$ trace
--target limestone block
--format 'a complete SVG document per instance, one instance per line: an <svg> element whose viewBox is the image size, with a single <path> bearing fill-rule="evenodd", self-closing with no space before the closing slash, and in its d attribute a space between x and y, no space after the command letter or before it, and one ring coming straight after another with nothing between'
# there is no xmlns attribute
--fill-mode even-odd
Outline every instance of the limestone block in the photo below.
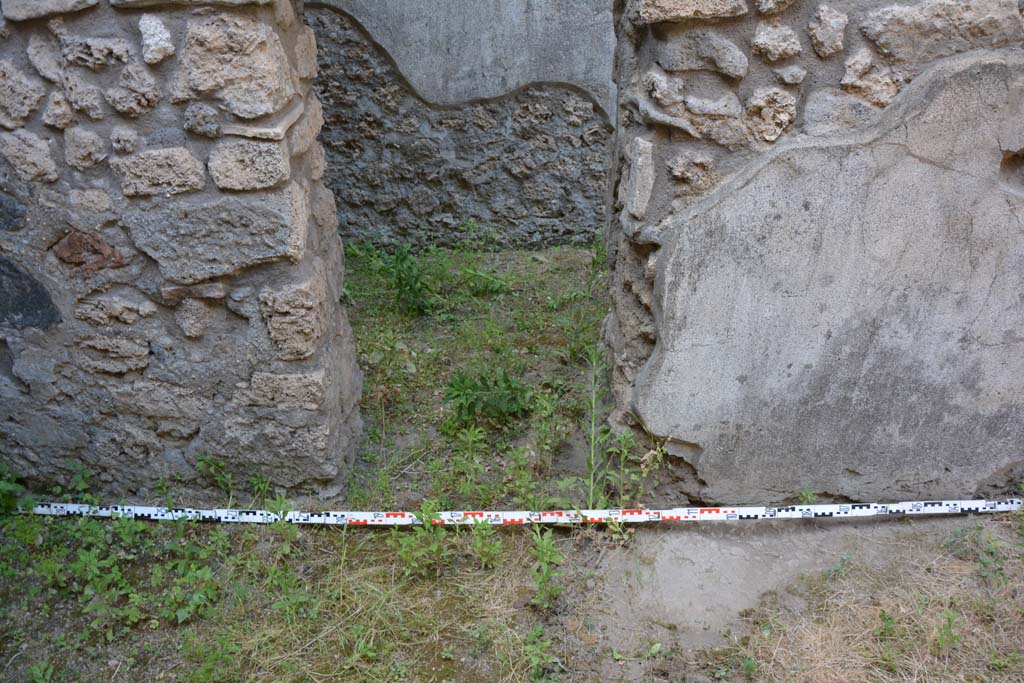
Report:
<svg viewBox="0 0 1024 683"><path fill-rule="evenodd" d="M227 296L227 290L224 284L218 282L187 286L166 286L161 288L161 297L168 305L177 305L186 298L222 300Z"/></svg>
<svg viewBox="0 0 1024 683"><path fill-rule="evenodd" d="M25 121L39 106L45 94L45 87L41 82L18 69L10 60L0 60L0 125L9 130L13 130L23 125Z"/></svg>
<svg viewBox="0 0 1024 683"><path fill-rule="evenodd" d="M325 329L326 279L321 267L305 280L278 287L267 287L262 289L259 296L261 309L271 337L282 360L300 360L312 356Z"/></svg>
<svg viewBox="0 0 1024 683"><path fill-rule="evenodd" d="M151 417L190 420L201 420L204 415L204 403L196 392L189 388L149 379L135 379L134 381L118 383L109 388L118 411L130 414Z"/></svg>
<svg viewBox="0 0 1024 683"><path fill-rule="evenodd" d="M123 68L117 86L106 90L105 97L108 103L121 114L134 119L147 112L158 104L161 98L160 91L154 78L143 65L133 64Z"/></svg>
<svg viewBox="0 0 1024 683"><path fill-rule="evenodd" d="M720 18L741 16L747 13L748 7L745 0L632 0L631 15L638 24L649 24L663 22L677 22L694 19Z"/></svg>
<svg viewBox="0 0 1024 683"><path fill-rule="evenodd" d="M747 74L748 62L746 55L734 43L712 31L689 31L669 41L659 42L656 48L656 60L661 67L667 71L680 71L706 69L717 71L733 78L742 78Z"/></svg>
<svg viewBox="0 0 1024 683"><path fill-rule="evenodd" d="M292 4L292 0L275 0L274 5L275 20L280 28L287 31L293 24L295 20L295 13Z"/></svg>
<svg viewBox="0 0 1024 683"><path fill-rule="evenodd" d="M30 327L46 329L62 321L61 316L46 287L7 256L0 254L0 326L22 329Z"/></svg>
<svg viewBox="0 0 1024 683"><path fill-rule="evenodd" d="M270 188L288 180L290 173L290 163L288 154L281 143L249 141L227 141L219 144L211 151L208 164L211 176L218 187L222 189L247 191Z"/></svg>
<svg viewBox="0 0 1024 683"><path fill-rule="evenodd" d="M141 36L143 60L148 64L157 64L174 54L175 48L171 35L164 23L157 15L147 14L139 18L139 29Z"/></svg>
<svg viewBox="0 0 1024 683"><path fill-rule="evenodd" d="M819 5L813 17L808 25L808 31L813 48L820 58L825 58L844 50L844 35L848 20L847 15L826 5Z"/></svg>
<svg viewBox="0 0 1024 683"><path fill-rule="evenodd" d="M178 306L175 311L175 320L186 337L193 339L201 338L205 333L212 316L212 309L203 299L185 298Z"/></svg>
<svg viewBox="0 0 1024 683"><path fill-rule="evenodd" d="M207 279L233 273L245 267L283 259L298 260L305 250L309 213L305 193L296 182L284 189L255 195L233 195L197 204L185 202L163 206L155 210L131 211L122 218L136 245L156 261L162 274L170 280L183 284L197 283Z"/></svg>
<svg viewBox="0 0 1024 683"><path fill-rule="evenodd" d="M220 128L222 134L255 139L270 140L284 140L288 132L304 113L306 108L303 98L296 97L288 108L274 120L270 123L246 124L225 123Z"/></svg>
<svg viewBox="0 0 1024 683"><path fill-rule="evenodd" d="M29 38L27 53L30 63L43 78L54 83L62 83L64 74L64 64L59 45L51 34L42 32L34 32Z"/></svg>
<svg viewBox="0 0 1024 683"><path fill-rule="evenodd" d="M201 103L193 103L186 107L184 129L194 134L209 138L218 138L221 134L221 128L219 122L219 116L215 108Z"/></svg>
<svg viewBox="0 0 1024 683"><path fill-rule="evenodd" d="M913 5L894 5L869 12L860 27L864 35L875 44L883 55L902 63L920 63L978 48L992 48L1024 44L1024 29L1017 0L924 0Z"/></svg>
<svg viewBox="0 0 1024 683"><path fill-rule="evenodd" d="M52 19L48 24L50 31L57 37L65 64L85 67L94 71L99 71L114 63L128 64L131 60L132 52L130 43L122 38L109 38L73 35L64 28L63 19Z"/></svg>
<svg viewBox="0 0 1024 683"><path fill-rule="evenodd" d="M65 158L68 165L80 170L85 170L99 164L107 158L104 140L98 134L77 126L66 130L64 134Z"/></svg>
<svg viewBox="0 0 1024 683"><path fill-rule="evenodd" d="M107 326L119 323L129 325L136 323L140 319L150 317L156 314L158 310L155 304L139 294L131 296L120 294L101 294L81 301L76 305L74 313L76 318L97 326Z"/></svg>
<svg viewBox="0 0 1024 683"><path fill-rule="evenodd" d="M144 151L127 157L112 159L110 165L120 179L122 192L127 196L170 195L202 189L205 184L205 175L203 165L188 149L181 147Z"/></svg>
<svg viewBox="0 0 1024 683"><path fill-rule="evenodd" d="M62 92L58 91L54 91L50 93L42 119L45 125L62 130L70 126L74 119L73 112L70 105Z"/></svg>
<svg viewBox="0 0 1024 683"><path fill-rule="evenodd" d="M132 154L138 149L140 141L138 132L135 129L128 126L115 126L111 131L111 145L116 152L123 154Z"/></svg>
<svg viewBox="0 0 1024 683"><path fill-rule="evenodd" d="M848 59L845 64L845 72L840 84L844 90L861 97L876 106L883 107L887 106L899 92L901 87L901 80L887 67L873 65L873 58L868 48L863 48Z"/></svg>
<svg viewBox="0 0 1024 683"><path fill-rule="evenodd" d="M822 135L843 131L851 131L866 127L876 120L879 110L858 97L832 88L820 88L812 91L808 96L803 111L803 126L802 131L810 135Z"/></svg>
<svg viewBox="0 0 1024 683"><path fill-rule="evenodd" d="M632 141L631 146L629 173L627 181L624 186L625 194L624 200L628 211L635 219L643 219L646 213L654 183L655 177L653 156L654 144L648 140L638 137Z"/></svg>
<svg viewBox="0 0 1024 683"><path fill-rule="evenodd" d="M273 408L284 410L298 409L303 410L318 410L324 402L327 394L327 385L323 369L307 373L281 374L258 372L253 374L248 386L241 389L236 393L234 400L245 405Z"/></svg>
<svg viewBox="0 0 1024 683"><path fill-rule="evenodd" d="M29 181L36 180L46 182L55 182L59 176L56 164L51 153L48 142L34 133L20 128L12 133L6 132L0 133L0 153L11 165L15 172L21 179Z"/></svg>
<svg viewBox="0 0 1024 683"><path fill-rule="evenodd" d="M752 43L752 50L768 61L777 61L781 59L797 56L801 54L802 50L799 40L795 32L787 26L772 23L762 22L757 25Z"/></svg>
<svg viewBox="0 0 1024 683"><path fill-rule="evenodd" d="M122 336L111 336L101 335L80 339L78 344L84 351L79 358L79 363L82 368L91 372L118 375L145 369L149 364L149 345L144 341Z"/></svg>
<svg viewBox="0 0 1024 683"><path fill-rule="evenodd" d="M288 132L288 144L292 156L298 156L304 154L315 141L324 123L322 107L318 99L314 96L309 97L304 114Z"/></svg>
<svg viewBox="0 0 1024 683"><path fill-rule="evenodd" d="M309 176L311 180L318 181L324 177L327 166L327 162L325 150L321 144L317 143L310 148L308 155L309 161Z"/></svg>
<svg viewBox="0 0 1024 683"><path fill-rule="evenodd" d="M226 15L219 15L189 21L184 47L181 51L178 67L170 87L173 102L183 102L205 96L215 97L232 113L243 119L251 119L275 113L284 107L294 94L288 59L277 35L271 27L245 17Z"/></svg>
<svg viewBox="0 0 1024 683"><path fill-rule="evenodd" d="M793 4L794 0L756 0L756 5L759 12L766 15L775 14L779 13L783 11Z"/></svg>
<svg viewBox="0 0 1024 683"><path fill-rule="evenodd" d="M14 21L20 21L44 17L56 14L74 12L95 6L99 0L0 0L0 5L4 18Z"/></svg>
<svg viewBox="0 0 1024 683"><path fill-rule="evenodd" d="M295 71L300 79L312 79L317 75L318 69L316 35L310 27L304 26L300 30L296 40L294 51L295 57Z"/></svg>
<svg viewBox="0 0 1024 683"><path fill-rule="evenodd" d="M70 72L65 76L64 87L64 93L68 102L74 110L81 112L91 119L97 121L103 119L106 113L103 104L103 96L101 90L96 86L86 82L76 73Z"/></svg>
<svg viewBox="0 0 1024 683"><path fill-rule="evenodd" d="M1008 142L1021 147L1019 81L1024 59L1012 53L968 55L925 72L902 91L899 103L857 134L791 139L772 148L760 161L663 226L654 291L657 345L633 383L633 411L651 434L668 439L668 450L694 467L694 494L706 500L782 501L804 488L857 500L899 500L973 495L988 481L1006 482L1012 467L1021 465L1024 439L1024 355L1020 351L1024 314L1024 241L1020 240L1024 195L1000 170Z"/></svg>
<svg viewBox="0 0 1024 683"><path fill-rule="evenodd" d="M699 152L686 152L673 157L667 164L667 169L671 178L680 184L680 193L685 194L700 194L712 188L718 182L718 177L714 169L714 160L710 155Z"/></svg>
<svg viewBox="0 0 1024 683"><path fill-rule="evenodd" d="M800 66L795 64L783 68L777 69L774 72L781 82L788 85L797 85L802 83L807 74L807 70Z"/></svg>
<svg viewBox="0 0 1024 683"><path fill-rule="evenodd" d="M796 99L794 95L782 89L771 87L756 89L748 100L746 106L746 121L749 129L754 136L768 142L774 142L782 133L796 118Z"/></svg>

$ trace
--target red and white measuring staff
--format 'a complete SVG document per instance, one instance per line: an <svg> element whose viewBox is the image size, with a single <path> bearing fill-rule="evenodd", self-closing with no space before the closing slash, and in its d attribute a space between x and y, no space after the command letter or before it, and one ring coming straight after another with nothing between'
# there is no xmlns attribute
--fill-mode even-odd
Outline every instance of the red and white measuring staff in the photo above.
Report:
<svg viewBox="0 0 1024 683"><path fill-rule="evenodd" d="M468 525L485 522L492 525L567 524L574 525L613 522L626 524L660 522L674 523L792 519L885 517L899 515L953 515L1010 512L1022 509L1021 498L996 501L974 500L913 501L884 504L869 503L796 505L782 507L742 506L686 507L666 509L616 509L529 511L442 511L431 522L442 525ZM184 519L207 522L269 524L280 520L280 516L268 510L248 509L202 509L123 505L103 506L48 502L38 504L29 512L39 515L57 516L118 517L159 521ZM403 526L422 524L416 513L399 511L328 511L316 512L290 511L284 517L285 523L314 525Z"/></svg>

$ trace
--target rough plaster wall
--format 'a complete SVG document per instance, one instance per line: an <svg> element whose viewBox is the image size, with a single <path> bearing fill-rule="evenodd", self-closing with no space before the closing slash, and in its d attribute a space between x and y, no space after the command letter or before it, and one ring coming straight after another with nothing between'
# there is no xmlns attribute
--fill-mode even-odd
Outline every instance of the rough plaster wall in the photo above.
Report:
<svg viewBox="0 0 1024 683"><path fill-rule="evenodd" d="M325 179L337 197L341 235L348 240L382 243L449 244L479 237L496 246L528 246L589 242L605 223L607 171L611 127L603 110L608 100L613 37L610 7L597 2L538 4L453 1L442 2L309 3L305 16L319 38L320 73L316 86L326 121L323 138L329 164ZM574 24L579 41L553 55L553 41ZM559 22L544 20L560 7Z"/></svg>
<svg viewBox="0 0 1024 683"><path fill-rule="evenodd" d="M998 493L1024 476L1024 298L1024 256L1021 111L1024 106L1024 29L1017 0L842 1L630 0L618 21L617 76L620 86L612 234L614 311L605 329L615 354L614 386L624 418L665 439L684 492L697 499L741 501L789 501L805 486L839 500Z"/></svg>
<svg viewBox="0 0 1024 683"><path fill-rule="evenodd" d="M96 472L103 490L125 496L146 496L160 479L198 483L194 456L204 452L225 462L238 481L258 473L291 490L323 490L342 483L355 443L361 380L341 297L343 266L333 198L321 182L325 159L316 138L322 118L311 84L316 72L315 38L289 0L212 4L185 0L158 4L136 0L2 0L0 47L0 459L39 484L65 479L74 461Z"/></svg>

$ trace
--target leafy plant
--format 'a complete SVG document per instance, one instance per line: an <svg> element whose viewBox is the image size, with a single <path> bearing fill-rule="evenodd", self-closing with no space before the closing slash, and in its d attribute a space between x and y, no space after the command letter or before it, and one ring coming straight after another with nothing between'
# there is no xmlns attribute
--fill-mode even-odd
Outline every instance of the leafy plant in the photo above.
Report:
<svg viewBox="0 0 1024 683"><path fill-rule="evenodd" d="M536 592L531 603L543 609L548 609L552 603L563 592L563 587L555 582L562 574L556 568L564 562L564 557L557 546L551 528L542 530L539 526L534 526L531 530L533 545L530 552L535 561L531 566L531 573L535 584Z"/></svg>
<svg viewBox="0 0 1024 683"><path fill-rule="evenodd" d="M502 542L497 536L496 528L488 522L478 520L471 527L472 532L470 547L473 555L483 569L493 569L497 564L502 552Z"/></svg>
<svg viewBox="0 0 1024 683"><path fill-rule="evenodd" d="M943 621L936 630L935 641L936 647L940 654L945 654L960 645L962 638L958 621L958 614L946 608L943 612Z"/></svg>
<svg viewBox="0 0 1024 683"><path fill-rule="evenodd" d="M17 476L8 468L6 464L0 463L0 514L9 514L15 512L18 507L19 499L25 492L25 488L17 483Z"/></svg>
<svg viewBox="0 0 1024 683"><path fill-rule="evenodd" d="M423 315L431 309L433 296L426 282L420 260L412 253L410 245L402 244L385 261L385 269L395 293L395 303L402 312L410 315L419 316Z"/></svg>
<svg viewBox="0 0 1024 683"><path fill-rule="evenodd" d="M607 454L617 462L619 468L608 472L608 478L615 487L618 494L618 504L619 508L626 507L629 501L639 498L642 493L643 476L640 468L641 462L635 454L637 444L633 432L627 429L616 435L615 440L606 450Z"/></svg>
<svg viewBox="0 0 1024 683"><path fill-rule="evenodd" d="M816 503L818 499L818 497L815 491L809 487L804 487L799 493L799 503L802 505L812 505Z"/></svg>
<svg viewBox="0 0 1024 683"><path fill-rule="evenodd" d="M438 519L436 506L433 501L424 501L418 517L422 524L414 526L410 529L400 530L397 526L392 528L391 537L388 542L388 547L392 549L405 565L405 575L425 577L432 575L439 576L443 568L447 565L449 558L448 538L443 525L433 523Z"/></svg>
<svg viewBox="0 0 1024 683"><path fill-rule="evenodd" d="M506 280L494 273L481 270L469 267L464 267L462 272L467 289L475 296L492 296L509 292L511 289L511 284Z"/></svg>
<svg viewBox="0 0 1024 683"><path fill-rule="evenodd" d="M261 475L254 475L248 478L248 482L252 490L252 499L249 506L254 506L257 502L262 502L266 500L271 484L270 478Z"/></svg>
<svg viewBox="0 0 1024 683"><path fill-rule="evenodd" d="M52 664L46 661L41 662L37 662L29 666L26 671L29 677L30 683L53 683L58 680L58 675Z"/></svg>
<svg viewBox="0 0 1024 683"><path fill-rule="evenodd" d="M538 683L548 680L547 666L558 662L557 658L550 654L552 644L550 640L546 639L542 625L536 623L530 631L525 642L525 654L530 664L529 679L532 683Z"/></svg>
<svg viewBox="0 0 1024 683"><path fill-rule="evenodd" d="M461 424L473 423L480 420L487 420L500 424L529 413L531 394L529 387L511 376L505 368L488 369L474 375L459 370L453 374L445 391L445 397L452 405L455 420Z"/></svg>
<svg viewBox="0 0 1024 683"><path fill-rule="evenodd" d="M230 508L234 507L234 500L233 477L231 473L227 471L225 463L207 454L197 454L195 458L197 470L209 478L216 488L220 489L228 498L227 507Z"/></svg>
<svg viewBox="0 0 1024 683"><path fill-rule="evenodd" d="M603 349L598 345L593 345L587 349L588 370L586 390L587 407L586 420L586 433L588 445L588 452L586 462L587 473L586 486L586 500L588 509L604 508L607 504L606 489L607 466L605 449L610 433L601 423L600 416L601 404L606 392L603 376L606 369Z"/></svg>

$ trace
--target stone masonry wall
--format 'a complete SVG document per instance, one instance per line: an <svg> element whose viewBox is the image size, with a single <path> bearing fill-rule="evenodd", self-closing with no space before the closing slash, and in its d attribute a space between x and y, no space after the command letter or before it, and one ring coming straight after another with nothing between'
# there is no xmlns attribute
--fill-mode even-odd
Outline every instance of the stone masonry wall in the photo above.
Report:
<svg viewBox="0 0 1024 683"><path fill-rule="evenodd" d="M322 183L326 157L316 138L324 118L311 86L317 71L315 38L290 0L200 2L196 0L0 0L0 409L0 460L40 484L66 479L74 460L97 472L102 489L123 496L147 496L159 480L197 482L196 455L204 453L226 462L238 482L258 473L284 489L323 491L343 482L359 424L357 405L361 382L348 323L340 304L343 267L333 196Z"/></svg>
<svg viewBox="0 0 1024 683"><path fill-rule="evenodd" d="M316 85L326 121L323 138L328 161L325 183L336 193L341 235L346 240L383 244L448 245L476 238L491 246L534 246L590 242L604 226L611 128L605 112L611 75L612 21L610 8L593 1L568 3L559 11L578 21L578 42L559 55L542 54L557 37L540 19L551 7L526 5L519 19L539 28L530 33L506 15L522 1L436 0L391 2L310 2L305 15L319 42L320 73ZM500 65L473 62L472 46L450 44L464 36L477 37L490 53L500 53ZM391 55L344 9L358 13L393 48ZM567 84L536 83L532 79L558 76ZM450 35L443 30L457 19L461 28ZM397 42L393 33L416 41L413 45ZM505 44L517 46L512 53L500 52ZM603 82L594 75L605 68ZM409 80L426 89L418 93Z"/></svg>
<svg viewBox="0 0 1024 683"><path fill-rule="evenodd" d="M1005 492L1024 476L1024 143L1024 27L1018 0L628 0L619 16L617 67L619 89L612 235L615 311L605 330L615 355L615 388L622 415L667 442L684 493L707 501L792 501L804 487L835 500L965 496Z"/></svg>

